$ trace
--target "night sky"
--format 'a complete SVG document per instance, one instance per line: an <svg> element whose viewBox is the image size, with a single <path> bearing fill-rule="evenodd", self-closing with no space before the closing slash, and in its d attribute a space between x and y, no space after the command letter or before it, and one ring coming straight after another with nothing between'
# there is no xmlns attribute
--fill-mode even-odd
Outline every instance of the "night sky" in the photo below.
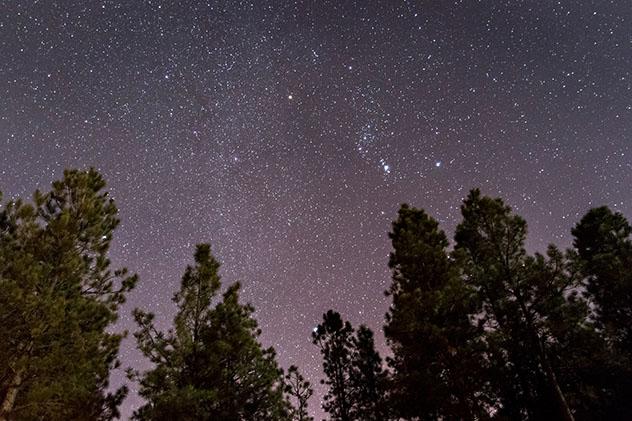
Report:
<svg viewBox="0 0 632 421"><path fill-rule="evenodd" d="M121 314L121 327L134 331L130 310L138 306L156 312L160 327L169 327L174 309L171 298L198 242L210 242L222 265L224 283L243 281L243 299L256 307L264 344L275 346L281 365L298 364L313 383L318 383L321 359L309 336L327 309L334 308L355 324L364 322L379 333L389 301L382 292L391 284L387 263L390 246L387 234L401 202L427 209L450 235L459 219L459 203L471 188L480 187L484 193L502 197L530 222L529 250L542 250L550 242L568 246L570 228L589 207L605 204L632 217L632 5L629 0L416 0L192 1L0 0L0 188L6 197L29 196L35 188L45 188L68 167L96 167L104 174L123 218L112 248L113 261L138 273L142 279ZM130 339L122 346L122 364L146 366ZM133 393L123 405L125 418L141 402ZM317 396L311 402L313 414L322 417ZM124 376L116 372L114 382L118 384Z"/></svg>

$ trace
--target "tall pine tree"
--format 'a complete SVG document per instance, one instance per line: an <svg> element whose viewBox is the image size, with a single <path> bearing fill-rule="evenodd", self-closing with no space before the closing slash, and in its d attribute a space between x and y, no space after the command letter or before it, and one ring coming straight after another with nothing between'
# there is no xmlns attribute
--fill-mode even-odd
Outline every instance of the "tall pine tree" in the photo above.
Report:
<svg viewBox="0 0 632 421"><path fill-rule="evenodd" d="M526 222L500 200L482 196L477 189L469 194L462 207L463 221L456 229L454 250L449 254L447 239L434 220L421 210L403 205L390 235L394 244L389 264L393 272L393 282L388 293L393 299L385 324L385 335L393 350L389 397L395 416L406 419L589 419L593 417L610 417L623 414L621 393L630 377L617 361L622 359L608 349L608 341L589 316L591 308L600 309L581 294L586 276L588 292L596 296L597 274L582 275L590 266L582 256L582 246L578 245L579 252L562 252L551 245L545 254L528 255L525 250ZM603 249L605 244L616 244L619 255L609 260L611 267L626 250L625 242L608 236L587 247L590 251ZM620 220L610 223L619 228L604 229L618 233L616 238L627 238L625 226ZM599 235L590 234L593 224L583 226L584 238L593 239ZM613 305L609 311L619 311L625 300ZM619 266L616 282L622 282L623 270Z"/></svg>
<svg viewBox="0 0 632 421"><path fill-rule="evenodd" d="M308 415L308 404L309 400L313 394L313 389L311 386L310 382L305 380L298 370L298 367L293 365L289 367L288 372L285 377L285 391L288 396L288 400L294 401L294 407L291 409L292 421L313 421L312 417Z"/></svg>
<svg viewBox="0 0 632 421"><path fill-rule="evenodd" d="M314 344L319 346L323 359L323 368L327 379L322 382L330 388L323 399L323 408L330 416L332 421L352 421L352 401L350 379L350 373L353 329L350 323L343 321L339 313L330 310L323 315L323 322L317 326L312 336Z"/></svg>
<svg viewBox="0 0 632 421"><path fill-rule="evenodd" d="M456 229L456 249L465 255L464 273L468 281L477 291L482 307L480 323L485 327L487 342L490 346L490 358L498 372L494 384L500 391L501 413L511 418L541 419L546 418L573 419L566 390L559 378L560 355L556 351L562 335L580 328L582 303L567 301L567 294L578 286L578 278L566 272L564 256L552 246L546 256L529 257L524 248L527 223L500 200L481 196L480 191L472 190L462 206L463 221ZM563 320L563 315L574 313L570 306L580 310L580 318ZM555 324L559 320L567 323Z"/></svg>
<svg viewBox="0 0 632 421"><path fill-rule="evenodd" d="M290 405L283 395L284 387L282 371L278 368L273 348L263 349L257 338L261 334L252 315L254 308L239 303L239 285L235 284L228 288L219 302L213 307L214 299L220 288L219 264L211 254L209 244L198 245L195 255L195 266L187 268L183 277L180 289L173 297L177 307L174 331L160 332L153 325L154 315L135 309L135 318L141 329L135 334L140 349L156 367L146 373L130 372L130 376L140 382L140 394L148 402L134 414L136 420L288 420Z"/></svg>
<svg viewBox="0 0 632 421"><path fill-rule="evenodd" d="M382 366L382 359L375 348L373 332L367 327L361 324L352 340L352 349L350 373L351 398L353 402L352 419L367 421L382 421L389 419L389 413L386 403L386 375Z"/></svg>
<svg viewBox="0 0 632 421"><path fill-rule="evenodd" d="M632 412L632 343L632 257L632 242L629 237L632 229L623 214L612 212L608 207L598 207L590 210L572 230L574 238L575 259L584 278L585 294L592 304L592 320L604 338L606 352L591 352L591 377L599 382L598 393L602 405L598 414L603 419L624 419Z"/></svg>
<svg viewBox="0 0 632 421"><path fill-rule="evenodd" d="M629 233L629 227L622 215L613 215L603 208L591 211L574 230L576 250L562 252L551 245L545 254L528 255L524 249L527 223L500 200L481 196L479 191L473 190L462 206L463 222L456 229L456 249L465 256L463 270L467 280L475 289L482 305L479 320L485 327L485 341L488 346L487 358L492 362L487 375L500 402L496 417L532 419L554 418L567 419L617 419L630 412L629 397L632 376L622 356L608 345L612 340L604 326L599 295L610 286L625 284L626 271L619 264L629 246L625 240ZM628 301L608 301L607 311L617 312ZM608 270L600 270L602 262ZM618 296L625 296L622 289ZM590 315L595 310L597 317Z"/></svg>
<svg viewBox="0 0 632 421"><path fill-rule="evenodd" d="M632 356L632 273L630 269L632 265L632 242L629 237L632 230L628 222L622 214L613 212L606 207L601 207L590 210L573 229L574 244L581 262L583 273L586 277L587 292L595 304L596 319L610 341L614 342Z"/></svg>
<svg viewBox="0 0 632 421"><path fill-rule="evenodd" d="M125 395L125 388L107 393L110 370L118 365L117 354L122 335L110 331L126 293L135 286L136 278L123 269L113 271L110 267L108 252L113 233L119 222L116 205L104 190L105 182L93 169L86 171L66 170L62 180L53 183L51 191L47 193L35 192L33 205L18 200L7 203L0 213L0 338L0 419L38 419L57 420L80 419L111 419L118 415L118 406Z"/></svg>
<svg viewBox="0 0 632 421"><path fill-rule="evenodd" d="M369 421L374 420L385 420L389 417L385 401L386 387L385 373L382 368L382 360L374 346L373 332L365 326L361 326L356 334L349 321L344 321L339 313L330 310L323 315L323 322L317 326L312 336L314 344L319 346L323 359L324 374L328 377L322 382L330 388L324 398L323 409L330 414L332 420L346 421L355 420Z"/></svg>
<svg viewBox="0 0 632 421"><path fill-rule="evenodd" d="M473 290L463 283L457 265L447 252L448 242L446 236L438 227L438 223L422 210L402 205L389 235L393 245L393 251L390 256L389 265L393 272L393 281L387 293L392 299L384 328L386 338L394 353L388 362L392 370L390 401L396 416L406 419L468 419L485 418L487 411L485 406L486 386L480 374L479 363L484 361L477 340L478 330L470 324L469 315L476 311Z"/></svg>

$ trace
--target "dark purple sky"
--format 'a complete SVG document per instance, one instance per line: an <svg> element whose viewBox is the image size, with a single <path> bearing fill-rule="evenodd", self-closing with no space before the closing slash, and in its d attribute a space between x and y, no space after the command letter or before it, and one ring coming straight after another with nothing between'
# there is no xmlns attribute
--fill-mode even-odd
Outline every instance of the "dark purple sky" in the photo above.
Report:
<svg viewBox="0 0 632 421"><path fill-rule="evenodd" d="M324 311L333 307L355 324L365 322L379 333L388 302L383 293L389 284L387 231L401 201L429 210L450 235L459 218L459 203L472 186L504 198L531 223L529 249L542 250L549 241L567 245L570 228L590 206L605 204L632 216L632 9L629 0L460 0L156 1L0 0L0 188L8 197L24 196L60 177L63 168L96 166L105 176L121 210L122 222L111 251L115 261L139 273L142 280L123 311L121 326L133 330L129 311L137 305L155 312L161 326L168 326L174 313L170 299L198 242L210 242L223 267L224 282L243 281L243 298L256 306L265 344L275 345L282 365L298 364L315 384L319 377L320 357L309 336ZM130 339L121 350L125 365L142 362ZM124 403L126 417L140 402L133 395ZM322 417L316 397L311 404L315 415Z"/></svg>

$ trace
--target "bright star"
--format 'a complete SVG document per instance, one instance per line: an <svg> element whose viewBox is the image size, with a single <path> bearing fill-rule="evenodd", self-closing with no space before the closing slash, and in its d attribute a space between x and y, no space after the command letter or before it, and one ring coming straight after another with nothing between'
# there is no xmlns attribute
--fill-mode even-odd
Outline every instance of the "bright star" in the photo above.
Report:
<svg viewBox="0 0 632 421"><path fill-rule="evenodd" d="M390 165L389 166L383 158L381 159L380 160L380 165L381 165L383 170L385 174L389 174L391 172L391 168Z"/></svg>

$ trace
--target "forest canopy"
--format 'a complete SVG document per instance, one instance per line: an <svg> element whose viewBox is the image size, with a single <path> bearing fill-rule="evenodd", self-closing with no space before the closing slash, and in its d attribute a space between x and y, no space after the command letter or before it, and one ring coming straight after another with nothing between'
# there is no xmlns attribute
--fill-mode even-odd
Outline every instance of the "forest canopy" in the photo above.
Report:
<svg viewBox="0 0 632 421"><path fill-rule="evenodd" d="M632 228L624 216L603 206L589 210L572 229L573 246L565 251L551 244L544 254L526 251L527 223L499 198L488 197L475 189L464 199L452 246L436 220L425 210L402 204L388 233L393 247L388 262L393 277L385 297L391 302L382 327L390 353L385 359L376 351L374 332L365 325L355 327L334 309L327 311L311 337L322 356L325 393L322 406L332 420L396 420L623 419L632 414ZM128 294L140 280L124 268L112 268L108 251L119 222L117 205L105 190L105 180L92 168L86 171L70 170L46 192L35 191L31 203L20 199L0 202L0 370L0 420L105 420L117 418L128 388L113 389L108 382L111 370L120 367L119 346L125 334L113 328ZM164 332L154 325L154 315L144 309L134 309L136 346L152 365L148 371L127 367L129 380L136 383L145 402L132 416L140 420L312 420L308 406L314 388L297 367L280 368L274 348L262 346L253 306L240 300L240 284L223 285L218 272L220 265L208 244L198 244L172 298L177 310L171 328Z"/></svg>

